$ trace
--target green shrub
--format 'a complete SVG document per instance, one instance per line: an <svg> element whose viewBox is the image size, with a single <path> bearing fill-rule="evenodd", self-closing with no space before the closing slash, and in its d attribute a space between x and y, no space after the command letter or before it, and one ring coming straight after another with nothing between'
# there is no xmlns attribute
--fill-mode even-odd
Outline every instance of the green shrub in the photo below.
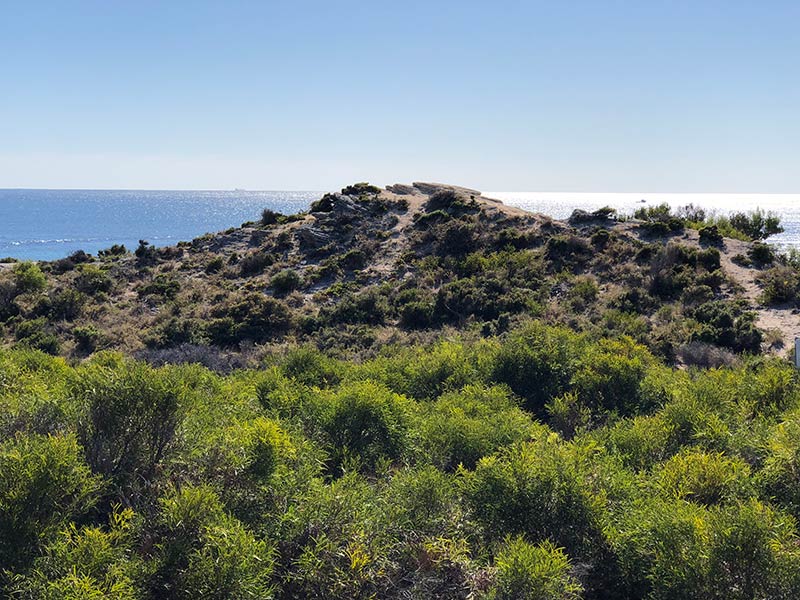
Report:
<svg viewBox="0 0 800 600"><path fill-rule="evenodd" d="M717 300L701 304L691 312L691 316L702 326L692 336L693 340L717 345L739 352L759 353L762 339L762 332L754 325L755 313L745 310L739 303Z"/></svg>
<svg viewBox="0 0 800 600"><path fill-rule="evenodd" d="M83 263L90 262L92 259L91 255L87 254L83 250L79 250L65 258L54 261L50 265L53 273L60 274L73 270L79 265Z"/></svg>
<svg viewBox="0 0 800 600"><path fill-rule="evenodd" d="M420 468L399 470L393 475L387 491L387 497L390 503L391 517L397 529L418 534L435 536L448 533L453 524L453 512L460 510L460 497L456 475L447 474L432 466L425 466Z"/></svg>
<svg viewBox="0 0 800 600"><path fill-rule="evenodd" d="M281 369L286 376L308 386L327 387L337 384L341 378L342 367L335 361L313 347L305 346L290 350L281 364Z"/></svg>
<svg viewBox="0 0 800 600"><path fill-rule="evenodd" d="M787 418L773 428L767 441L767 452L762 470L758 475L758 481L766 496L792 514L796 519L800 519L800 421L796 412L788 414Z"/></svg>
<svg viewBox="0 0 800 600"><path fill-rule="evenodd" d="M545 259L550 262L554 270L559 271L568 267L573 267L586 261L591 256L592 250L586 238L575 235L566 234L550 237L547 241L545 247Z"/></svg>
<svg viewBox="0 0 800 600"><path fill-rule="evenodd" d="M350 294L341 299L333 308L321 310L321 316L332 324L360 324L379 325L384 323L391 310L387 298L379 289L373 287L356 294Z"/></svg>
<svg viewBox="0 0 800 600"><path fill-rule="evenodd" d="M45 289L47 285L47 281L45 276L37 264L32 262L27 261L25 262L16 263L12 269L12 276L18 292L22 294L39 292Z"/></svg>
<svg viewBox="0 0 800 600"><path fill-rule="evenodd" d="M360 249L355 248L350 250L344 254L338 259L337 263L342 269L350 271L362 269L366 267L368 263L367 255Z"/></svg>
<svg viewBox="0 0 800 600"><path fill-rule="evenodd" d="M712 248L702 251L680 244L672 242L661 248L652 260L650 268L651 281L649 288L650 293L663 299L672 299L685 289L697 281L699 283L697 269L698 265L707 270L719 268L720 255L718 251Z"/></svg>
<svg viewBox="0 0 800 600"><path fill-rule="evenodd" d="M98 256L100 257L109 258L121 256L127 254L128 250L124 245L113 244L110 248L98 251Z"/></svg>
<svg viewBox="0 0 800 600"><path fill-rule="evenodd" d="M431 195L426 203L426 212L430 213L439 210L443 210L447 211L459 208L463 206L465 202L464 196L452 189L442 189L436 191Z"/></svg>
<svg viewBox="0 0 800 600"><path fill-rule="evenodd" d="M77 377L71 382L70 395L77 404L82 407L85 415L80 422L78 432L87 460L93 471L107 477L129 500L138 500L138 495L147 494L156 481L159 467L173 446L177 427L180 421L179 386L173 375L167 370L155 370L143 364L130 362L122 362L114 366L105 366L101 363L88 365L76 372Z"/></svg>
<svg viewBox="0 0 800 600"><path fill-rule="evenodd" d="M476 228L474 224L457 219L445 222L437 231L436 253L442 256L462 256L477 249L477 237Z"/></svg>
<svg viewBox="0 0 800 600"><path fill-rule="evenodd" d="M266 226L272 225L278 223L280 218L280 217L284 216L279 213L270 209L266 208L262 211L260 221L261 225Z"/></svg>
<svg viewBox="0 0 800 600"><path fill-rule="evenodd" d="M15 326L15 336L17 340L21 345L40 350L52 355L58 355L60 351L60 342L57 336L47 329L45 317L40 317L35 319L18 321Z"/></svg>
<svg viewBox="0 0 800 600"><path fill-rule="evenodd" d="M746 483L750 478L750 471L748 465L740 459L729 458L719 453L709 453L698 451L685 451L669 459L663 466L659 474L659 484L664 493L671 497L689 500L702 504L711 505L726 501L730 502L747 494Z"/></svg>
<svg viewBox="0 0 800 600"><path fill-rule="evenodd" d="M160 500L160 512L153 531L155 553L151 561L147 584L150 597L167 597L179 599L210 598L224 598L234 600L244 600L250 598L267 598L272 596L271 578L273 565L272 551L265 542L257 540L235 519L226 515L218 498L209 487L187 487Z"/></svg>
<svg viewBox="0 0 800 600"><path fill-rule="evenodd" d="M477 318L485 321L496 319L505 313L517 313L531 307L530 297L522 290L510 289L508 283L493 277L480 278L471 277L454 280L442 286L437 293L433 313L433 322L463 324L471 318Z"/></svg>
<svg viewBox="0 0 800 600"><path fill-rule="evenodd" d="M713 535L709 550L709 579L710 589L724 591L724 597L733 600L744 600L754 598L793 598L800 594L800 582L797 575L800 562L796 549L798 542L794 521L755 499L723 508L713 515Z"/></svg>
<svg viewBox="0 0 800 600"><path fill-rule="evenodd" d="M231 346L246 340L261 342L286 333L292 325L290 310L282 301L256 293L230 297L227 301L212 310L212 319L207 323L206 332L213 343L225 346Z"/></svg>
<svg viewBox="0 0 800 600"><path fill-rule="evenodd" d="M140 297L151 296L158 296L167 300L173 300L176 298L181 286L179 281L170 275L163 274L159 274L151 281L139 289L139 293Z"/></svg>
<svg viewBox="0 0 800 600"><path fill-rule="evenodd" d="M765 304L770 305L783 304L789 302L795 302L800 288L800 274L796 269L786 266L777 266L759 274L756 280L762 286L763 290L760 299Z"/></svg>
<svg viewBox="0 0 800 600"><path fill-rule="evenodd" d="M41 544L45 544L73 519L83 517L96 502L101 486L100 479L92 475L81 455L81 449L73 435L17 435L0 442L0 569L23 569L38 552Z"/></svg>
<svg viewBox="0 0 800 600"><path fill-rule="evenodd" d="M497 387L487 388L473 384L457 392L450 392L439 397L426 414L421 426L421 449L423 458L441 469L454 470L460 465L471 470L483 456L487 456L503 447L528 438L534 430L532 420L514 404L505 389Z"/></svg>
<svg viewBox="0 0 800 600"><path fill-rule="evenodd" d="M334 470L351 460L368 469L374 469L382 459L399 460L407 451L411 409L409 402L404 398L375 383L367 381L344 384L331 398L330 413L326 416L323 427L331 443Z"/></svg>
<svg viewBox="0 0 800 600"><path fill-rule="evenodd" d="M645 348L637 345L627 337L616 340L601 339L596 344L588 345L573 374L570 382L582 402L596 409L627 415L650 408L640 393L640 384L653 360Z"/></svg>
<svg viewBox="0 0 800 600"><path fill-rule="evenodd" d="M596 278L589 276L578 276L573 280L571 288L569 292L569 296L571 303L576 310L582 310L594 303L597 299L599 292L599 288Z"/></svg>
<svg viewBox="0 0 800 600"><path fill-rule="evenodd" d="M74 284L77 290L91 296L95 296L101 293L107 293L111 290L113 283L110 277L102 270L92 265L80 265L78 274L75 279Z"/></svg>
<svg viewBox="0 0 800 600"><path fill-rule="evenodd" d="M660 205L641 207L634 211L634 218L645 221L666 221L673 217L670 207L667 203L661 203Z"/></svg>
<svg viewBox="0 0 800 600"><path fill-rule="evenodd" d="M147 331L146 335L142 339L147 346L153 348L168 348L178 346L182 344L201 344L206 341L201 323L192 319L183 319L179 317L171 317L162 323Z"/></svg>
<svg viewBox="0 0 800 600"><path fill-rule="evenodd" d="M341 190L341 193L345 195L355 196L359 197L367 195L375 195L380 193L381 189L366 182L361 182L347 186Z"/></svg>
<svg viewBox="0 0 800 600"><path fill-rule="evenodd" d="M754 242L748 250L747 255L752 262L760 266L766 265L774 262L776 255L772 247L767 244L759 242Z"/></svg>
<svg viewBox="0 0 800 600"><path fill-rule="evenodd" d="M495 560L497 574L487 597L499 600L515 600L519 599L540 600L562 600L577 599L581 597L582 587L570 573L571 567L569 560L563 550L546 541L536 545L528 543L521 536L508 539Z"/></svg>
<svg viewBox="0 0 800 600"><path fill-rule="evenodd" d="M758 208L747 213L738 212L729 216L730 225L735 229L743 233L753 240L761 240L784 231L783 227L780 224L780 218L775 214L771 212L765 212Z"/></svg>
<svg viewBox="0 0 800 600"><path fill-rule="evenodd" d="M111 598L115 600L137 600L140 596L136 583L137 570L142 566L133 557L133 512L130 508L112 512L108 529L97 526L83 526L79 528L74 522L61 531L56 539L48 544L43 555L35 560L33 568L28 576L16 579L13 591L16 597L53 599L94 598Z"/></svg>
<svg viewBox="0 0 800 600"><path fill-rule="evenodd" d="M299 274L295 271L291 269L286 269L281 271L272 277L269 284L275 293L276 295L283 296L299 288L302 284L302 280Z"/></svg>
<svg viewBox="0 0 800 600"><path fill-rule="evenodd" d="M491 348L487 346L475 348L463 343L444 340L432 346L403 349L397 348L392 356L375 359L362 368L362 376L382 383L396 392L418 400L433 399L446 392L459 390L471 383L485 381L490 360Z"/></svg>
<svg viewBox="0 0 800 600"><path fill-rule="evenodd" d="M69 288L56 288L50 292L47 296L41 299L36 309L39 314L45 314L52 320L65 320L70 321L75 319L80 315L87 300L85 294Z"/></svg>
<svg viewBox="0 0 800 600"><path fill-rule="evenodd" d="M150 243L144 240L139 240L139 243L134 253L137 260L137 265L141 267L144 266L155 264L157 257L157 252L156 248L150 245Z"/></svg>
<svg viewBox="0 0 800 600"><path fill-rule="evenodd" d="M238 261L240 274L242 277L254 275L262 272L265 268L274 264L275 258L272 254L264 251L256 251L246 255Z"/></svg>
<svg viewBox="0 0 800 600"><path fill-rule="evenodd" d="M400 309L400 326L407 329L425 329L432 325L435 308L433 302L417 301L404 303Z"/></svg>
<svg viewBox="0 0 800 600"><path fill-rule="evenodd" d="M702 244L707 244L716 246L722 244L724 240L723 235L721 234L717 225L710 225L699 229L699 239Z"/></svg>
<svg viewBox="0 0 800 600"><path fill-rule="evenodd" d="M73 336L79 351L85 354L89 354L95 351L103 340L103 336L97 328L92 325L77 326L73 331Z"/></svg>
<svg viewBox="0 0 800 600"><path fill-rule="evenodd" d="M523 534L534 542L549 540L565 548L573 556L589 556L600 541L600 517L604 498L587 484L580 462L567 450L551 439L547 438L538 442L514 447L480 460L474 472L469 478L467 495L470 506L485 535L491 539L501 539L507 535Z"/></svg>
<svg viewBox="0 0 800 600"><path fill-rule="evenodd" d="M532 324L512 334L501 346L493 360L491 376L494 381L508 385L512 391L524 399L526 408L537 414L542 415L546 403L565 392L568 388L575 360L575 348L580 342L578 337L566 330L546 327L540 324Z"/></svg>
<svg viewBox="0 0 800 600"><path fill-rule="evenodd" d="M690 600L698 598L714 598L715 590L709 589L707 561L711 523L709 513L704 507L683 501L666 501L659 498L651 498L639 502L621 514L621 520L609 537L619 560L628 597L664 600ZM728 589L722 588L719 592L728 593Z"/></svg>
<svg viewBox="0 0 800 600"><path fill-rule="evenodd" d="M212 274L220 272L224 267L224 262L221 256L216 256L209 261L204 269L207 274Z"/></svg>

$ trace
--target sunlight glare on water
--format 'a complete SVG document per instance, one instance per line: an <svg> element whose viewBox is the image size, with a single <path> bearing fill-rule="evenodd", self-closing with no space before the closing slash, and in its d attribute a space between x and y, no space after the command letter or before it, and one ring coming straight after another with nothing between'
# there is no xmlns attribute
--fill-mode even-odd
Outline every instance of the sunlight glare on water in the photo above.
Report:
<svg viewBox="0 0 800 600"><path fill-rule="evenodd" d="M565 219L577 208L591 211L608 205L624 214L630 214L642 206L653 206L667 202L673 209L690 204L721 215L742 211L746 212L758 208L778 214L785 232L769 238L769 242L783 246L800 246L800 194L702 194L680 193L590 193L556 192L483 192L486 196L498 199L509 205L519 207L529 211L547 214L557 219Z"/></svg>

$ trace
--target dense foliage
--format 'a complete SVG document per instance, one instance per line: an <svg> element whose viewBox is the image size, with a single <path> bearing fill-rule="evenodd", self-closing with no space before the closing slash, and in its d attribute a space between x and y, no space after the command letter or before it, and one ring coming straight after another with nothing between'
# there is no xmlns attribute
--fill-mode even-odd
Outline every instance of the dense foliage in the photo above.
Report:
<svg viewBox="0 0 800 600"><path fill-rule="evenodd" d="M793 598L800 594L800 542L795 523L800 514L800 382L794 369L779 359L749 359L738 367L684 371L668 367L630 338L604 339L532 322L497 338L444 340L429 346L386 347L378 357L360 363L340 361L307 346L278 353L260 368L219 375L197 365L154 367L111 353L99 353L76 367L32 349L0 352L0 594L23 598L468 598Z"/></svg>

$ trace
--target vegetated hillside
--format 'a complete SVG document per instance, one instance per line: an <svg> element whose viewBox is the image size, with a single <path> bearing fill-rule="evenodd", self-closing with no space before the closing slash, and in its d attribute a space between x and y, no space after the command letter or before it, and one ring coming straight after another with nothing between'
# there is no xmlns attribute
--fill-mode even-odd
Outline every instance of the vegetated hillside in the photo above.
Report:
<svg viewBox="0 0 800 600"><path fill-rule="evenodd" d="M671 363L718 364L732 361L735 354L777 350L800 329L790 310L771 309L759 304L793 302L798 284L797 270L762 244L728 239L696 209L676 217L660 206L642 209L639 220L619 222L611 212L577 213L566 223L505 206L466 188L421 183L380 189L361 183L319 199L306 214L286 216L265 211L261 221L159 250L143 244L133 253L113 247L94 257L80 253L53 263L7 265L0 275L0 322L6 343L36 347L54 354L81 357L99 349L118 349L154 362L199 361L219 369L255 363L274 347L300 342L349 356L370 356L388 343L403 344L436 339L444 331L456 330L478 336L500 334L522 321L533 318L604 336L628 335ZM763 222L745 219L735 229L726 219L724 233L762 238Z"/></svg>
<svg viewBox="0 0 800 600"><path fill-rule="evenodd" d="M6 339L18 347L0 349L0 597L35 599L352 598L575 599L790 599L800 597L800 378L788 361L768 353L756 321L789 314L799 280L793 258L776 258L767 246L721 237L720 232L760 239L772 229L759 214L713 222L692 209L675 216L662 207L645 208L635 221L613 221L607 211L575 214L568 224L511 209L466 190L419 184L380 192L363 184L321 199L307 216L283 217L266 212L263 222L160 251L142 245L134 257L113 249L97 259L79 254L58 263L9 265L1 286ZM207 362L159 366L106 349L76 360L100 346L120 348L156 362ZM723 364L701 369L688 363ZM249 361L255 368L230 370Z"/></svg>

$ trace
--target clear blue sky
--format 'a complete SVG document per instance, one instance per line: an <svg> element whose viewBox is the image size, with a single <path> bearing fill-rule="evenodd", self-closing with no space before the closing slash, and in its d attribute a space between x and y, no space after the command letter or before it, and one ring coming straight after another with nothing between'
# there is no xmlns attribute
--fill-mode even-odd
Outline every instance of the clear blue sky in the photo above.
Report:
<svg viewBox="0 0 800 600"><path fill-rule="evenodd" d="M679 0L506 2L432 1L138 2L0 2L0 187L66 187L190 189L332 189L360 179L382 184L418 180L448 181L487 190L592 191L800 192L800 3L796 1Z"/></svg>

